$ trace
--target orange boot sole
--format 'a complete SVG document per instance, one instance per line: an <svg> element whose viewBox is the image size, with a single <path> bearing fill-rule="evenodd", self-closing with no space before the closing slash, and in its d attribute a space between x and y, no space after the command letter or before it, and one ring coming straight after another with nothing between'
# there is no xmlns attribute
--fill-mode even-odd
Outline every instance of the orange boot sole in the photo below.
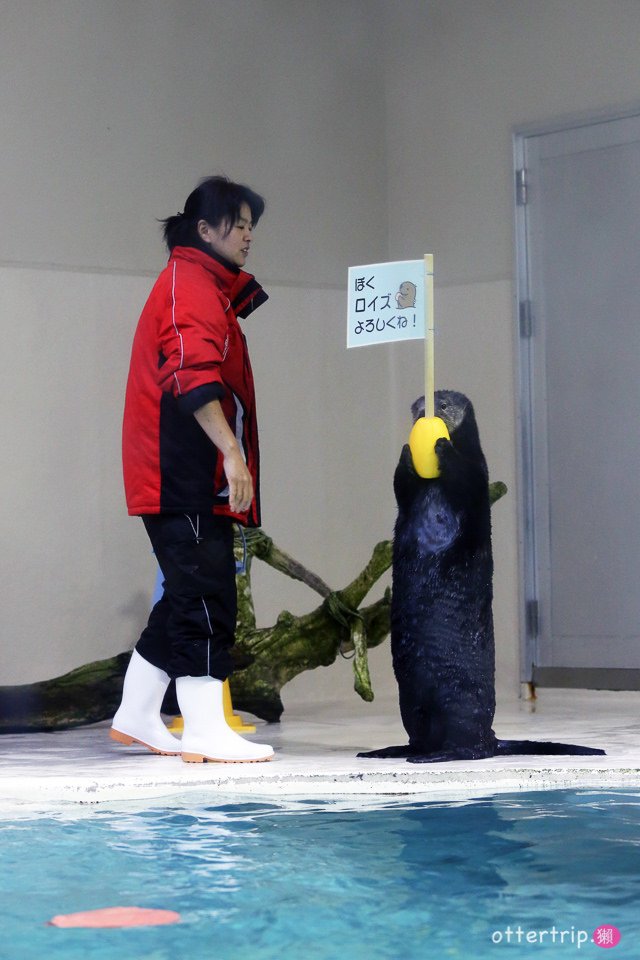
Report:
<svg viewBox="0 0 640 960"><path fill-rule="evenodd" d="M111 727L109 735L112 740L121 744L128 746L134 743L143 746L151 752L159 755L176 756L180 754L180 750L170 751L161 750L141 740L119 731Z"/></svg>
<svg viewBox="0 0 640 960"><path fill-rule="evenodd" d="M215 758L196 753L190 753L182 752L182 758L184 762L191 763L202 763L206 762L225 763L252 763L267 762L274 758L271 756L253 759L237 759L239 760Z"/></svg>

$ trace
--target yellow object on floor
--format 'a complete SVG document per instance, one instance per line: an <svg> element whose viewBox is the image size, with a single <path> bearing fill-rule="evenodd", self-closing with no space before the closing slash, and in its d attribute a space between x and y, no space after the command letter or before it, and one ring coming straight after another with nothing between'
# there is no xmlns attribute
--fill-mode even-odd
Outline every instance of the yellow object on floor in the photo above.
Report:
<svg viewBox="0 0 640 960"><path fill-rule="evenodd" d="M223 684L223 698L224 716L229 726L235 731L239 733L256 733L256 727L251 724L245 724L241 717L233 712L233 708L229 683L226 679ZM183 720L181 716L177 716L168 727L168 730L173 733L179 733L183 731L184 725Z"/></svg>

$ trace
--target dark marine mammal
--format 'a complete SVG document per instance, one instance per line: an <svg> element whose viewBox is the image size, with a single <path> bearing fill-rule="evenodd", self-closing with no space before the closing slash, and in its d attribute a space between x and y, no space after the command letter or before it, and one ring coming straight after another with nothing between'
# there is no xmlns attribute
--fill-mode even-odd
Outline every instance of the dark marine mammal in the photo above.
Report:
<svg viewBox="0 0 640 960"><path fill-rule="evenodd" d="M408 445L403 450L393 479L398 511L394 534L391 618L391 643L394 671L399 689L400 712L410 743L357 754L369 758L405 757L411 762L430 762L485 758L507 754L603 754L602 750L566 744L543 742L497 740L492 728L495 709L495 650L492 609L493 589L493 567L488 473L472 405L466 396L452 391L438 391L435 396L435 412L447 425L451 441L441 439L435 444L441 475L432 481L420 478L414 470ZM424 415L424 399L412 405L414 420Z"/></svg>

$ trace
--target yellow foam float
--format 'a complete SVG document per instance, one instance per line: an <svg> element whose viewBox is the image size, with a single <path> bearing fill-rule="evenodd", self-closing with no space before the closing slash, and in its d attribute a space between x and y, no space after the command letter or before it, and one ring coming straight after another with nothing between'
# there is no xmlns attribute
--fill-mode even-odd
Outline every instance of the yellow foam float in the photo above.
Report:
<svg viewBox="0 0 640 960"><path fill-rule="evenodd" d="M409 437L409 446L414 467L419 476L426 479L434 479L440 475L439 464L435 449L435 445L438 439L443 438L449 440L450 436L446 425L442 419L435 416L419 418L414 424Z"/></svg>

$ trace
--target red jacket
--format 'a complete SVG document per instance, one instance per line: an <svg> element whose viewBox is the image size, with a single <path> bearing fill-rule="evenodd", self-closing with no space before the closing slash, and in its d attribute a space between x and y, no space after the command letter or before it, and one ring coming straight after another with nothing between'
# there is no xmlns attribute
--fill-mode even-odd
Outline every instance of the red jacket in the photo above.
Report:
<svg viewBox="0 0 640 960"><path fill-rule="evenodd" d="M235 314L243 318L268 298L253 276L193 247L176 247L154 286L142 312L134 338L126 394L123 427L123 469L128 512L132 515L190 511L212 512L231 517L251 526L260 524L259 487L259 451L253 378L245 339ZM220 400L225 416L238 440L254 482L255 496L248 513L231 514L222 456L193 417L194 411L214 398Z"/></svg>

